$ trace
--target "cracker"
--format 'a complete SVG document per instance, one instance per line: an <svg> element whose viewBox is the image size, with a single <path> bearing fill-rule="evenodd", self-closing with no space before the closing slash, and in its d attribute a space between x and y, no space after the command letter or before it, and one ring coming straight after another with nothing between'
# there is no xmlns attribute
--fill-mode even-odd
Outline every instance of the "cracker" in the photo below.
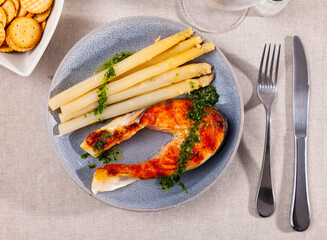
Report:
<svg viewBox="0 0 327 240"><path fill-rule="evenodd" d="M12 0L6 0L1 6L2 8L5 12L7 16L7 24L9 24L15 16L15 13L16 11L14 3L13 4Z"/></svg>
<svg viewBox="0 0 327 240"><path fill-rule="evenodd" d="M44 20L41 24L42 31L44 31L44 30L46 26L46 20Z"/></svg>
<svg viewBox="0 0 327 240"><path fill-rule="evenodd" d="M3 24L0 23L0 47L2 45L5 39L5 30Z"/></svg>
<svg viewBox="0 0 327 240"><path fill-rule="evenodd" d="M5 12L2 8L1 6L0 8L0 23L2 23L5 27L7 22L7 17Z"/></svg>
<svg viewBox="0 0 327 240"><path fill-rule="evenodd" d="M40 25L37 21L32 18L24 17L19 17L21 18L17 18L13 21L12 22L7 29L6 35L9 37L13 44L21 48L31 48L35 46L39 41L42 35L42 29ZM15 48L10 45L10 43L8 43L12 48L16 50Z"/></svg>
<svg viewBox="0 0 327 240"><path fill-rule="evenodd" d="M38 14L44 12L50 8L52 4L53 0L19 0L21 1L21 5L28 11L32 13Z"/></svg>
<svg viewBox="0 0 327 240"><path fill-rule="evenodd" d="M14 2L15 10L15 18L17 15L20 7L20 3L19 0L12 0L13 4Z"/></svg>
<svg viewBox="0 0 327 240"><path fill-rule="evenodd" d="M27 15L28 11L24 8L21 6L20 5L19 13L18 11L17 17L22 17Z"/></svg>
<svg viewBox="0 0 327 240"><path fill-rule="evenodd" d="M28 12L26 16L27 17L32 18L36 15L34 13Z"/></svg>
<svg viewBox="0 0 327 240"><path fill-rule="evenodd" d="M9 36L6 36L6 42L9 46L11 48L16 51L21 52L25 52L32 49L35 46L28 48L23 48L18 46L13 43Z"/></svg>
<svg viewBox="0 0 327 240"><path fill-rule="evenodd" d="M47 19L50 14L51 10L51 6L49 9L42 13L38 14L36 14L33 18L40 23Z"/></svg>
<svg viewBox="0 0 327 240"><path fill-rule="evenodd" d="M0 52L9 53L7 52L12 52L15 50L10 47L9 46L5 41L0 47Z"/></svg>

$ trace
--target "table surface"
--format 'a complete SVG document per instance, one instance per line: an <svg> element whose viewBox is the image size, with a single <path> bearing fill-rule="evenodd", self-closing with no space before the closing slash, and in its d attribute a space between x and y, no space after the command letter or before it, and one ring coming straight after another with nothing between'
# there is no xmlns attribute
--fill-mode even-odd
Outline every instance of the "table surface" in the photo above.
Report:
<svg viewBox="0 0 327 240"><path fill-rule="evenodd" d="M326 73L327 37L326 25L327 19L327 4L326 0L308 1L304 0L290 1L285 10L275 17L260 17L252 9L242 24L232 31L224 34L206 34L225 54L235 68L243 91L245 106L245 120L243 137L236 157L221 179L208 191L193 201L173 209L159 212L141 213L125 211L108 206L87 195L71 180L58 163L48 136L46 118L46 103L51 80L60 62L70 48L82 37L93 29L109 21L133 15L155 15L183 21L177 1L173 0L158 1L140 0L101 1L71 0L65 2L62 15L53 38L38 65L30 77L23 78L0 66L0 156L1 160L0 175L0 239L182 239L327 239L327 200L326 121L327 88L325 81ZM311 85L308 144L308 179L312 220L310 227L305 233L293 232L289 222L289 215L292 191L294 160L294 147L292 125L292 53L291 38L294 34L300 36L306 51L309 68ZM263 106L259 102L256 92L256 82L259 64L264 43L282 43L282 50L280 66L278 97L272 109L271 151L272 174L276 200L276 211L271 217L264 219L257 216L254 203L261 166L265 126L265 115Z"/></svg>

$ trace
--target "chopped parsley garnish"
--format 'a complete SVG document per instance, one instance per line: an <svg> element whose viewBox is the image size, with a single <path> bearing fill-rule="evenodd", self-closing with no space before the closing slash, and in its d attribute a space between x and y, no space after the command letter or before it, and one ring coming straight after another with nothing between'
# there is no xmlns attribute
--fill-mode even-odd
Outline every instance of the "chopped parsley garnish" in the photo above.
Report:
<svg viewBox="0 0 327 240"><path fill-rule="evenodd" d="M180 180L181 175L186 171L186 163L190 160L193 153L193 149L195 144L200 142L200 137L197 131L198 131L201 121L209 111L205 108L213 108L220 98L214 86L210 86L195 91L190 94L189 98L193 100L193 106L189 107L187 116L193 124L190 130L187 138L182 142L178 160L177 161L177 168L176 172L172 175L160 178L160 184L161 188L165 193L175 185L175 183L179 185L182 190L187 194L188 192L184 184ZM194 153L195 155L198 153Z"/></svg>
<svg viewBox="0 0 327 240"><path fill-rule="evenodd" d="M106 143L105 141L101 140L98 141L97 140L93 146L93 149L96 150L101 150Z"/></svg>
<svg viewBox="0 0 327 240"><path fill-rule="evenodd" d="M107 60L101 66L97 68L95 72L100 72L106 69L107 69L102 80L102 85L98 88L97 93L99 106L94 110L94 114L96 115L100 115L107 106L107 102L108 96L107 98L108 85L107 85L110 81L111 80L116 77L116 73L114 67L115 64L119 62L132 55L133 53L134 52L124 51L123 52L116 54Z"/></svg>
<svg viewBox="0 0 327 240"><path fill-rule="evenodd" d="M118 156L120 153L119 151L112 149L110 149L106 151L101 154L98 158L98 160L102 162L105 165L112 161L116 161L118 160Z"/></svg>
<svg viewBox="0 0 327 240"><path fill-rule="evenodd" d="M109 66L107 71L104 75L104 76L102 80L102 85L98 88L97 93L99 106L94 110L94 114L96 115L100 115L107 106L107 102L106 104L108 98L107 95L108 85L107 85L111 79L113 79L116 75L115 71L113 66Z"/></svg>
<svg viewBox="0 0 327 240"><path fill-rule="evenodd" d="M122 159L122 153L123 149L117 146L115 147L103 152L97 159L100 163L101 161L103 165L106 165L113 161L117 161ZM97 162L95 162L95 157L88 162L88 169L92 169L97 167ZM84 155L86 156L90 154L86 153L84 154L83 154L80 156Z"/></svg>
<svg viewBox="0 0 327 240"><path fill-rule="evenodd" d="M85 154L81 154L80 156L82 159L86 159L88 157L89 153L83 153Z"/></svg>
<svg viewBox="0 0 327 240"><path fill-rule="evenodd" d="M107 121L102 118L99 118L98 120L98 124L99 122L100 124L105 122Z"/></svg>
<svg viewBox="0 0 327 240"><path fill-rule="evenodd" d="M103 148L107 143L107 139L111 137L111 133L109 132L104 132L100 140L98 140L94 143L93 148L95 151L100 150L104 149Z"/></svg>
<svg viewBox="0 0 327 240"><path fill-rule="evenodd" d="M216 88L213 86L209 86L197 90L191 93L188 97L190 99L202 105L204 106L202 107L214 107L215 105L219 100L219 95L216 91Z"/></svg>
<svg viewBox="0 0 327 240"><path fill-rule="evenodd" d="M111 133L109 132L105 132L103 135L104 138L108 138L111 137Z"/></svg>
<svg viewBox="0 0 327 240"><path fill-rule="evenodd" d="M92 169L96 167L96 165L94 164L90 164L89 166L88 164L88 169Z"/></svg>
<svg viewBox="0 0 327 240"><path fill-rule="evenodd" d="M108 69L108 67L113 65L117 63L134 54L134 52L130 51L123 51L121 52L116 54L104 61L101 65L96 68L94 72L97 73L98 73L106 69Z"/></svg>

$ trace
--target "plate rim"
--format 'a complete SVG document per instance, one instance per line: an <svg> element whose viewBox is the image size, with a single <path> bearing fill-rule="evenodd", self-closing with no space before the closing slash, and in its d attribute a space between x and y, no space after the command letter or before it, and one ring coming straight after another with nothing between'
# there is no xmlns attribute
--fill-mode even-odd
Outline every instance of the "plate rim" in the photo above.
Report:
<svg viewBox="0 0 327 240"><path fill-rule="evenodd" d="M47 103L47 118L48 132L51 144L53 149L56 154L56 157L62 167L72 180L84 191L94 198L101 202L113 207L125 210L139 212L152 212L165 210L173 208L186 203L196 198L211 188L220 178L224 174L234 158L237 151L243 134L244 120L244 103L241 88L237 76L234 71L230 63L226 57L218 47L216 47L215 50L221 56L228 68L231 73L238 92L239 99L240 103L241 112L239 130L235 146L232 153L229 158L227 163L219 174L204 188L199 192L191 197L180 202L163 207L155 208L131 208L117 205L101 198L94 194L88 189L79 183L70 173L62 161L53 139L53 134L52 129L50 129L50 109ZM134 16L126 17L115 20L108 22L93 30L88 33L79 40L66 54L59 65L51 82L51 83L48 95L48 100L49 100L56 79L58 74L66 60L75 48L85 41L89 37L104 28L120 22L125 21L136 19L151 19L167 21L183 27L192 28L192 27L186 24L168 18L155 16L142 15L140 16ZM207 37L197 31L195 31L198 35L202 37L204 40L209 41Z"/></svg>

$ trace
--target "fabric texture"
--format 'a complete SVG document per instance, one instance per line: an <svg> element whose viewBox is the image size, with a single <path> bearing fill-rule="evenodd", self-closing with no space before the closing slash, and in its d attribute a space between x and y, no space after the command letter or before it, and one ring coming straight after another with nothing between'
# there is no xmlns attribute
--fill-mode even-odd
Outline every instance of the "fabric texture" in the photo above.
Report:
<svg viewBox="0 0 327 240"><path fill-rule="evenodd" d="M245 102L245 120L243 137L236 157L221 179L208 191L189 203L166 211L146 213L129 212L108 206L92 198L79 189L59 165L48 137L46 118L48 92L53 75L64 56L77 41L90 31L106 22L129 16L140 15L151 15L165 17L184 22L177 0L154 1L144 0L97 1L71 0L65 2L62 15L54 35L40 62L30 77L26 78L17 75L0 66L0 223L1 227L0 238L8 240L27 239L158 239L325 239L327 234L327 200L326 121L327 87L324 79L326 75L327 37L326 33L327 7L325 0L309 1L303 0L291 1L281 13L272 17L261 17L252 9L241 24L232 31L222 34L206 34L224 53L234 67L242 88ZM292 50L291 39L292 35L298 35L304 44L309 68L310 80L310 104L308 146L308 179L311 209L311 225L308 230L302 233L294 232L290 226L289 219L293 179L294 155L294 144L292 118ZM264 43L282 43L278 88L278 96L272 109L271 146L272 175L276 202L276 211L271 217L264 219L258 216L255 209L255 196L260 173L264 141L265 121L264 109L257 96L256 89L257 75Z"/></svg>

